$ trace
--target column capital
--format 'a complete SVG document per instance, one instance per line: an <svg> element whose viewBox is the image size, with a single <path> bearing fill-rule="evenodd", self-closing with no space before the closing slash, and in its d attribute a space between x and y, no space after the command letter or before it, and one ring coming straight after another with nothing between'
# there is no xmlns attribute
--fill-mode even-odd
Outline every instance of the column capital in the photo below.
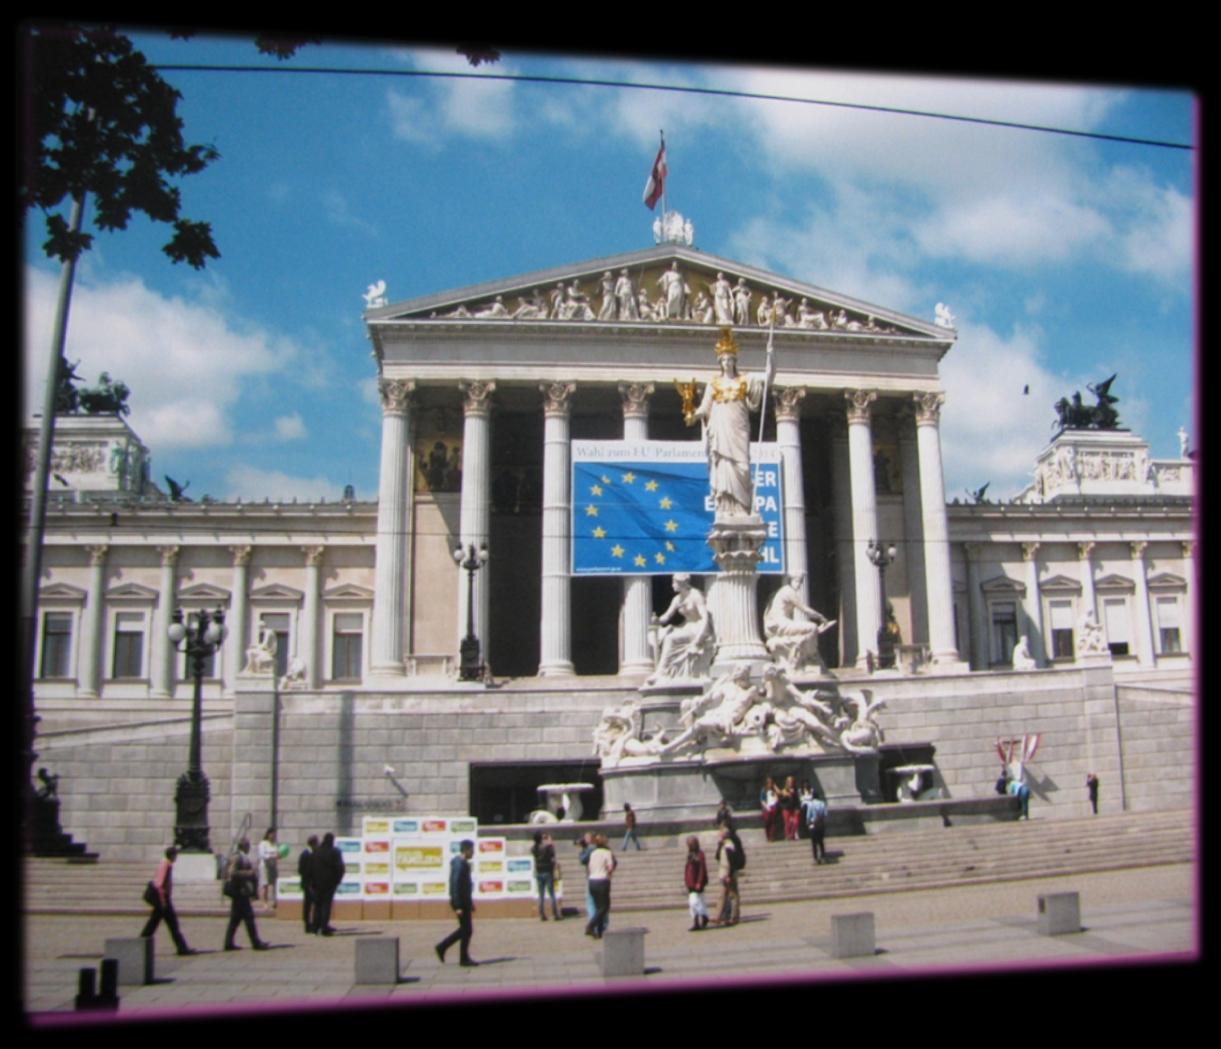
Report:
<svg viewBox="0 0 1221 1049"><path fill-rule="evenodd" d="M621 396L624 418L636 418L647 419L649 411L649 399L654 392L654 385L650 383L619 383L618 389Z"/></svg>
<svg viewBox="0 0 1221 1049"><path fill-rule="evenodd" d="M416 380L406 379L381 379L378 384L383 413L388 415L395 414L404 414L408 411L413 393L416 387Z"/></svg>
<svg viewBox="0 0 1221 1049"><path fill-rule="evenodd" d="M458 387L464 396L463 405L464 416L486 416L490 414L491 404L491 395L496 387L495 381L464 381L458 383Z"/></svg>
<svg viewBox="0 0 1221 1049"><path fill-rule="evenodd" d="M1096 546L1095 541L1083 541L1077 543L1077 552L1079 560L1087 561L1091 558Z"/></svg>
<svg viewBox="0 0 1221 1049"><path fill-rule="evenodd" d="M160 554L162 566L175 566L181 549L179 545L164 545L155 547Z"/></svg>
<svg viewBox="0 0 1221 1049"><path fill-rule="evenodd" d="M253 547L248 545L242 545L230 546L229 549L233 558L233 564L235 567L248 565L251 558Z"/></svg>
<svg viewBox="0 0 1221 1049"><path fill-rule="evenodd" d="M1037 557L1041 544L1040 542L1021 542L1023 560L1029 562L1034 561Z"/></svg>
<svg viewBox="0 0 1221 1049"><path fill-rule="evenodd" d="M544 416L558 416L567 417L571 414L572 397L577 385L573 383L552 382L540 384L540 390L543 394L544 400Z"/></svg>
<svg viewBox="0 0 1221 1049"><path fill-rule="evenodd" d="M1194 556L1195 544L1194 540L1189 540L1187 541L1182 541L1181 544L1182 557L1190 559Z"/></svg>
<svg viewBox="0 0 1221 1049"><path fill-rule="evenodd" d="M305 558L305 564L308 566L316 566L320 564L323 554L326 549L324 545L308 545L300 547Z"/></svg>
<svg viewBox="0 0 1221 1049"><path fill-rule="evenodd" d="M967 563L978 562L979 557L986 544L981 542L965 542L962 544Z"/></svg>
<svg viewBox="0 0 1221 1049"><path fill-rule="evenodd" d="M939 424L940 412L945 400L945 394L935 392L913 393L913 407L917 426L924 425L930 425L935 426Z"/></svg>
<svg viewBox="0 0 1221 1049"><path fill-rule="evenodd" d="M1140 541L1133 541L1129 543L1132 560L1143 560L1148 545L1147 541L1142 540Z"/></svg>
<svg viewBox="0 0 1221 1049"><path fill-rule="evenodd" d="M774 389L774 410L777 421L799 421L801 409L800 405L807 392L806 386L797 387L783 387Z"/></svg>
<svg viewBox="0 0 1221 1049"><path fill-rule="evenodd" d="M843 394L847 403L846 410L848 424L866 424L870 423L871 406L877 399L877 392L873 390L855 389L846 389Z"/></svg>
<svg viewBox="0 0 1221 1049"><path fill-rule="evenodd" d="M108 544L101 544L97 545L88 545L85 547L90 559L90 565L95 566L104 564L106 559L109 548Z"/></svg>

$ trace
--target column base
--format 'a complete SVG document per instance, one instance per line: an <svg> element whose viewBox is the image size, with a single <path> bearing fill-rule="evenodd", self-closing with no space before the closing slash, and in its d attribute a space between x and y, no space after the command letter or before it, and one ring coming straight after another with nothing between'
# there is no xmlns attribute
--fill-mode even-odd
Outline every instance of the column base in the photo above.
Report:
<svg viewBox="0 0 1221 1049"><path fill-rule="evenodd" d="M575 669L572 663L567 661L556 661L550 663L540 664L538 671L538 677L570 677L575 675Z"/></svg>
<svg viewBox="0 0 1221 1049"><path fill-rule="evenodd" d="M647 676L652 674L656 668L654 663L651 661L634 662L621 664L617 674L620 676Z"/></svg>
<svg viewBox="0 0 1221 1049"><path fill-rule="evenodd" d="M969 662L961 658L957 652L950 652L946 653L934 653L927 667L934 673L968 673L971 669Z"/></svg>

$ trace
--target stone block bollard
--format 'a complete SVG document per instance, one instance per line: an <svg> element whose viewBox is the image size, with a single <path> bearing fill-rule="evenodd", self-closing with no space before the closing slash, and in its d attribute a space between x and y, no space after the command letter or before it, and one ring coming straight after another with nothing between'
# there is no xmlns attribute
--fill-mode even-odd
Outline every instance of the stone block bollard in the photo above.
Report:
<svg viewBox="0 0 1221 1049"><path fill-rule="evenodd" d="M154 978L154 945L152 937L135 937L133 938L109 938L105 940L104 959L115 959L118 963L118 983L123 986L139 986L152 983Z"/></svg>
<svg viewBox="0 0 1221 1049"><path fill-rule="evenodd" d="M398 937L359 938L356 942L355 965L355 984L365 984L392 985L397 983L399 976L399 952L400 942Z"/></svg>
<svg viewBox="0 0 1221 1049"><path fill-rule="evenodd" d="M1040 934L1049 936L1081 932L1079 892L1063 892L1038 895L1038 930Z"/></svg>
<svg viewBox="0 0 1221 1049"><path fill-rule="evenodd" d="M632 927L620 929L608 929L604 934L602 940L603 947L601 963L603 976L641 976L644 972L644 937L648 930L642 927Z"/></svg>
<svg viewBox="0 0 1221 1049"><path fill-rule="evenodd" d="M840 959L875 955L876 950L874 916L871 911L832 916L832 938L831 953L833 958Z"/></svg>

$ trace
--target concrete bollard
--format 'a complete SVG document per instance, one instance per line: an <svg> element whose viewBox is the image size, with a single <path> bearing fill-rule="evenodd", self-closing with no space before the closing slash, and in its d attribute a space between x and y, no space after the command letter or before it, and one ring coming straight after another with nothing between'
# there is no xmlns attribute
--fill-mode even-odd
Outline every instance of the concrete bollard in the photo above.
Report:
<svg viewBox="0 0 1221 1049"><path fill-rule="evenodd" d="M364 938L356 940L355 967L355 984L367 984L392 985L397 983L399 976L399 954L400 942L398 937L382 937Z"/></svg>
<svg viewBox="0 0 1221 1049"><path fill-rule="evenodd" d="M1081 932L1079 893L1075 891L1038 895L1038 930L1040 934L1049 936Z"/></svg>
<svg viewBox="0 0 1221 1049"><path fill-rule="evenodd" d="M152 937L136 937L134 938L109 938L105 940L104 959L115 959L118 963L118 983L123 986L138 986L152 983L154 978L154 946Z"/></svg>
<svg viewBox="0 0 1221 1049"><path fill-rule="evenodd" d="M831 951L832 957L837 959L870 956L876 953L874 916L871 911L832 916L832 940Z"/></svg>
<svg viewBox="0 0 1221 1049"><path fill-rule="evenodd" d="M78 973L78 992L74 1000L75 1011L96 1010L100 1009L117 1010L119 1006L119 998L117 992L118 965L114 959L105 959L102 964L102 989L100 993L95 991L97 972L94 968L81 968Z"/></svg>
<svg viewBox="0 0 1221 1049"><path fill-rule="evenodd" d="M622 929L607 930L602 937L603 948L601 962L603 977L620 976L641 976L644 972L644 937L648 930L643 927L631 927Z"/></svg>

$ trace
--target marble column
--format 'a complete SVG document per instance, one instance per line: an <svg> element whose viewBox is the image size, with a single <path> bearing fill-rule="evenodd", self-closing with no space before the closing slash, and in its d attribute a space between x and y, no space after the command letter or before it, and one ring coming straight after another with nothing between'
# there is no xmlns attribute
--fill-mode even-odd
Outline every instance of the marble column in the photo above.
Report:
<svg viewBox="0 0 1221 1049"><path fill-rule="evenodd" d="M930 644L923 524L922 517L920 474L914 417L914 413L904 411L898 430L898 441L902 487L902 503L904 527L906 568L911 603L912 643Z"/></svg>
<svg viewBox="0 0 1221 1049"><path fill-rule="evenodd" d="M803 601L809 605L809 591L806 518L800 426L801 402L807 392L805 387L776 388L774 395L777 441L782 457L784 491L785 555L785 571L790 577L799 573L805 576L801 590Z"/></svg>
<svg viewBox="0 0 1221 1049"><path fill-rule="evenodd" d="M412 493L411 470L410 406L415 384L414 380L382 380L379 384L383 415L379 477L375 580L371 628L370 671L375 676L400 676L404 674L404 648ZM315 687L318 676L315 658L307 658L310 687Z"/></svg>
<svg viewBox="0 0 1221 1049"><path fill-rule="evenodd" d="M1142 665L1152 668L1156 661L1147 577L1147 563L1145 559L1148 545L1146 541L1129 542L1135 586L1135 595L1137 619L1137 654Z"/></svg>
<svg viewBox="0 0 1221 1049"><path fill-rule="evenodd" d="M871 428L871 406L877 398L876 390L846 390L844 394L846 400L852 519L853 560L855 573L855 599L858 648L855 665L862 670L867 666L866 652L876 651L878 630L881 624L881 603L879 570L869 559L867 552L870 540L883 541L878 534Z"/></svg>
<svg viewBox="0 0 1221 1049"><path fill-rule="evenodd" d="M1196 658L1195 639L1196 621L1194 599L1196 591L1195 579L1194 542L1186 541L1181 543L1182 556L1185 562L1183 575L1186 583L1182 613L1183 631L1182 650L1192 656L1193 662Z"/></svg>
<svg viewBox="0 0 1221 1049"><path fill-rule="evenodd" d="M544 451L543 474L541 627L539 676L571 676L574 671L571 655L571 532L570 419L575 383L546 383L540 385L544 400Z"/></svg>
<svg viewBox="0 0 1221 1049"><path fill-rule="evenodd" d="M176 592L176 565L180 550L179 545L157 546L161 559L161 574L158 603L153 618L150 642L150 695L156 698L169 698L173 693L175 680L174 663L177 652L168 636L168 629L172 621Z"/></svg>
<svg viewBox="0 0 1221 1049"><path fill-rule="evenodd" d="M968 587L968 609L970 634L969 649L972 668L976 670L987 670L989 666L988 628L985 604L983 599L980 561L984 548L984 543L965 543L964 550L967 565Z"/></svg>
<svg viewBox="0 0 1221 1049"><path fill-rule="evenodd" d="M228 636L225 644L224 665L224 692L231 695L235 691L237 675L243 670L247 643L248 573L252 550L252 545L230 546L233 562L230 609L226 622Z"/></svg>
<svg viewBox="0 0 1221 1049"><path fill-rule="evenodd" d="M839 667L853 666L859 652L864 650L858 645L856 618L855 582L856 576L853 537L852 501L847 430L842 417L832 420L831 457L832 505L836 547L837 582L840 596L838 609Z"/></svg>
<svg viewBox="0 0 1221 1049"><path fill-rule="evenodd" d="M490 529L490 491L491 483L490 442L491 396L495 389L494 381L471 381L457 384L463 395L464 427L459 525L459 540L464 552L472 543L477 550L488 541ZM487 664L489 645L488 631L490 607L488 578L493 563L489 560L476 574L474 584L474 632L480 642L482 659ZM458 644L466 636L468 613L468 584L466 572L457 567L455 578L459 596L457 630Z"/></svg>
<svg viewBox="0 0 1221 1049"><path fill-rule="evenodd" d="M1028 627L1026 632L1031 656L1039 666L1047 665L1043 638L1043 628L1039 576L1038 553L1041 544L1037 542L1023 542L1021 546L1023 559L1026 563L1027 581L1027 590L1024 609Z"/></svg>
<svg viewBox="0 0 1221 1049"><path fill-rule="evenodd" d="M316 689L321 678L319 635L321 623L321 563L325 548L322 544L301 547L306 567L306 582L302 614L303 618L300 647L297 655L304 660L306 669L305 688Z"/></svg>
<svg viewBox="0 0 1221 1049"><path fill-rule="evenodd" d="M78 695L94 698L100 694L101 644L104 633L104 589L107 553L110 548L106 545L93 545L85 547L90 559L90 576L82 624L78 679Z"/></svg>
<svg viewBox="0 0 1221 1049"><path fill-rule="evenodd" d="M948 529L939 432L939 416L945 395L938 393L923 393L914 395L920 482L920 493L925 569L925 584L928 606L929 638L933 664L959 662L954 635L953 596Z"/></svg>
<svg viewBox="0 0 1221 1049"><path fill-rule="evenodd" d="M1077 551L1080 564L1080 573L1082 588L1083 607L1078 617L1079 620L1087 611L1093 613L1097 617L1098 612L1096 602L1092 556L1096 544L1091 541L1077 542Z"/></svg>
<svg viewBox="0 0 1221 1049"><path fill-rule="evenodd" d="M624 675L649 674L655 667L649 644L649 627L652 610L652 585L650 576L628 576L623 579L622 653L619 674ZM622 402L624 439L630 441L644 441L648 439L649 398L654 392L654 384L632 384L622 383L618 387Z"/></svg>

